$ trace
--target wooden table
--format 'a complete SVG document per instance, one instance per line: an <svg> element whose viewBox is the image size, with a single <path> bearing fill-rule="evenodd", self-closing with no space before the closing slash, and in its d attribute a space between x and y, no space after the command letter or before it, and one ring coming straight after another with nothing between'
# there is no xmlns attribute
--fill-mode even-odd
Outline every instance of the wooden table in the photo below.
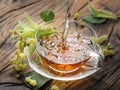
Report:
<svg viewBox="0 0 120 90"><path fill-rule="evenodd" d="M107 41L112 43L114 47L115 53L115 55L105 58L102 68L94 74L86 78L80 80L74 81L68 82L70 83L65 83L62 81L60 81L52 80L42 87L40 90L49 90L49 87L53 84L58 85L60 89L61 90L120 90L120 29L120 24L119 20L117 21L113 20L109 20L103 24L97 25L92 25L95 29L99 37L100 36L104 34L109 36ZM2 69L6 64L10 58L14 55L13 52L15 49L15 43L16 43L9 34L9 30L14 28L17 24L16 18L17 19L18 19L24 20L23 13L27 11L35 22L40 23L41 21L39 18L39 14L42 10L47 9L52 9L56 14L56 18L63 19L65 18L65 9L63 5L65 1L66 0L0 0L0 69ZM78 4L76 6L75 10L79 10L81 16L85 15L88 11L87 4L88 1L92 2L93 5L98 8L102 8L110 11L120 16L120 0L78 0ZM14 69L9 66L8 68L9 70L3 73L0 73L0 83L5 82L10 82L21 83L21 80L17 79L16 78L16 73ZM0 85L0 90L28 90L30 89L24 86L25 85L21 85L11 86L7 87L3 85Z"/></svg>

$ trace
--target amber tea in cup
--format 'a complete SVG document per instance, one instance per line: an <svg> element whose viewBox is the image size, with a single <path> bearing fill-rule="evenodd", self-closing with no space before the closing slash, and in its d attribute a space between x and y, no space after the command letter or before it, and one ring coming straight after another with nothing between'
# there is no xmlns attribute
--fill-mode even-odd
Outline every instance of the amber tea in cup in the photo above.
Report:
<svg viewBox="0 0 120 90"><path fill-rule="evenodd" d="M61 26L57 27L58 33L53 34L49 36L43 37L42 39L36 36L36 41L37 43L35 52L37 56L34 58L38 57L40 61L39 65L35 60L31 59L34 57L29 57L29 60L33 61L32 62L31 64L34 70L41 74L41 75L45 76L49 78L60 80L73 80L82 78L87 76L97 71L101 63L103 58L103 54L101 48L97 45L95 41L90 39L90 37L96 37L96 34L93 28L86 24L83 26L80 25L79 22L74 21L70 21L68 32L65 44L64 46L63 41L63 36L64 24L66 23L61 24ZM34 64L33 66L32 63Z"/></svg>

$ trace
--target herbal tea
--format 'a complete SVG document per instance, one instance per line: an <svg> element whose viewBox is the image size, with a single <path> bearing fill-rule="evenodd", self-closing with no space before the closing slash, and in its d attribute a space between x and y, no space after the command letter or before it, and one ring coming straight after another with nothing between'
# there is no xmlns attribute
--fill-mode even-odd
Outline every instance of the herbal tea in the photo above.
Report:
<svg viewBox="0 0 120 90"><path fill-rule="evenodd" d="M92 74L98 70L101 65L102 59L103 61L104 56L101 49L98 44L95 43L95 40L91 39L91 37L96 37L96 34L93 28L89 27L91 26L85 24L84 27L81 27L79 23L79 22L70 21L68 30L66 38L63 38L63 31L65 28L65 22L62 23L64 24L58 24L61 26L55 27L58 31L57 33L51 34L52 35L42 37L42 39L36 32L36 49L34 53L32 55L28 56L27 56L29 64L33 70L34 70L38 73L48 78L50 78L58 80L75 80L83 78L88 76ZM55 23L54 21L53 23Z"/></svg>
<svg viewBox="0 0 120 90"><path fill-rule="evenodd" d="M75 32L71 34L68 34L68 36L66 40L66 44L63 48L62 36L59 32L59 34L55 34L47 37L42 38L39 43L41 47L36 47L38 48L42 48L38 50L37 50L41 58L41 62L43 66L44 67L48 67L48 68L53 70L57 72L66 73L75 71L79 69L79 68L83 68L83 66L87 65L87 63L92 56L91 57L91 52L95 52L92 50L94 50L92 46L92 41L89 39L79 35L79 34Z"/></svg>

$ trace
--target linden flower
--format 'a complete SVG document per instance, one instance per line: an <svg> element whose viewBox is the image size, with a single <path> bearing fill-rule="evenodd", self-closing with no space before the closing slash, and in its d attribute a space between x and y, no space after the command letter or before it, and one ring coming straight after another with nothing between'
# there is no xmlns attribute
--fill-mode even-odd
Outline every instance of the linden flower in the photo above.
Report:
<svg viewBox="0 0 120 90"><path fill-rule="evenodd" d="M58 86L56 85L52 85L51 89L49 90L60 90Z"/></svg>
<svg viewBox="0 0 120 90"><path fill-rule="evenodd" d="M35 43L35 39L33 38L28 38L27 41L27 43Z"/></svg>
<svg viewBox="0 0 120 90"><path fill-rule="evenodd" d="M15 68L17 71L21 71L28 65L25 63L20 63L19 65L19 62L16 62Z"/></svg>
<svg viewBox="0 0 120 90"><path fill-rule="evenodd" d="M19 56L21 60L25 60L26 56L24 53L19 53Z"/></svg>
<svg viewBox="0 0 120 90"><path fill-rule="evenodd" d="M37 84L36 80L31 79L31 76L27 77L26 76L25 80L27 83L34 87L38 85Z"/></svg>
<svg viewBox="0 0 120 90"><path fill-rule="evenodd" d="M29 77L27 77L26 76L25 81L29 83L31 79L30 75Z"/></svg>
<svg viewBox="0 0 120 90"><path fill-rule="evenodd" d="M15 55L18 55L20 53L18 49L16 50L15 51Z"/></svg>
<svg viewBox="0 0 120 90"><path fill-rule="evenodd" d="M32 80L32 78L29 83L31 85L34 87L38 85L37 84L36 80Z"/></svg>

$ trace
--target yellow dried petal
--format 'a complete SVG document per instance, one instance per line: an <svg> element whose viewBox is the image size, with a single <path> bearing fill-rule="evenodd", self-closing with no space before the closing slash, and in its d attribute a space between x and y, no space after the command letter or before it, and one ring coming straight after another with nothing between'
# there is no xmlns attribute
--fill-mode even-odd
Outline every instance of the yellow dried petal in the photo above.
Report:
<svg viewBox="0 0 120 90"><path fill-rule="evenodd" d="M31 79L30 75L29 77L26 77L25 80L26 82L30 83Z"/></svg>
<svg viewBox="0 0 120 90"><path fill-rule="evenodd" d="M37 84L36 80L32 80L32 78L29 83L31 85L34 87L38 85Z"/></svg>
<svg viewBox="0 0 120 90"><path fill-rule="evenodd" d="M50 90L60 90L58 86L56 85L52 85Z"/></svg>
<svg viewBox="0 0 120 90"><path fill-rule="evenodd" d="M35 43L35 39L33 38L28 38L27 41L28 44L33 43Z"/></svg>
<svg viewBox="0 0 120 90"><path fill-rule="evenodd" d="M24 53L19 53L19 57L21 60L25 60L26 56Z"/></svg>
<svg viewBox="0 0 120 90"><path fill-rule="evenodd" d="M19 54L19 50L16 50L15 53L15 55L18 55Z"/></svg>

